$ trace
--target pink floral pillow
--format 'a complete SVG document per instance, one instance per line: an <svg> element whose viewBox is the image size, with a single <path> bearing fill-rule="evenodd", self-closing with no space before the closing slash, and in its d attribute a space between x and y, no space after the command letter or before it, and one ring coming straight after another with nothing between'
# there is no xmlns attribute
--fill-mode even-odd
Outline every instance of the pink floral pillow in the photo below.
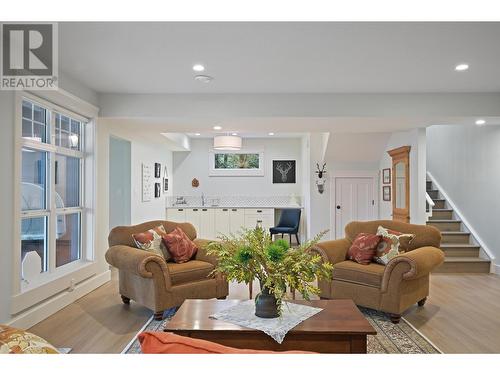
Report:
<svg viewBox="0 0 500 375"><path fill-rule="evenodd" d="M176 229L169 233L162 236L163 242L168 250L173 259L177 263L184 263L188 261L195 255L197 251L197 247L184 232L178 226Z"/></svg>
<svg viewBox="0 0 500 375"><path fill-rule="evenodd" d="M348 251L347 258L361 264L366 265L370 264L376 253L377 247L381 239L381 237L377 235L366 233L359 233L356 237Z"/></svg>

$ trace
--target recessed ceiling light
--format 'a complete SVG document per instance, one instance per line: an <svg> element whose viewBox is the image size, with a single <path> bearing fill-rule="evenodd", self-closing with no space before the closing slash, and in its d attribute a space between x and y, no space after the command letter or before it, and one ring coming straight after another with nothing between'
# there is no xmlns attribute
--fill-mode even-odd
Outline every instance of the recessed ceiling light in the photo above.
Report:
<svg viewBox="0 0 500 375"><path fill-rule="evenodd" d="M193 65L192 69L197 72L201 72L205 70L205 67L203 65L199 64L194 64L196 65Z"/></svg>
<svg viewBox="0 0 500 375"><path fill-rule="evenodd" d="M213 129L216 130L220 130L223 128L220 126L213 126Z"/></svg>
<svg viewBox="0 0 500 375"><path fill-rule="evenodd" d="M461 64L456 65L455 70L458 71L465 71L469 69L469 65L465 63L461 63Z"/></svg>
<svg viewBox="0 0 500 375"><path fill-rule="evenodd" d="M475 121L475 124L479 126L485 125L486 121L483 119L479 119Z"/></svg>
<svg viewBox="0 0 500 375"><path fill-rule="evenodd" d="M195 133L195 136L200 136L202 134L200 133Z"/></svg>
<svg viewBox="0 0 500 375"><path fill-rule="evenodd" d="M235 132L234 132L230 135L235 136L239 135Z"/></svg>
<svg viewBox="0 0 500 375"><path fill-rule="evenodd" d="M276 134L273 132L269 132L268 134L269 136L273 136Z"/></svg>
<svg viewBox="0 0 500 375"><path fill-rule="evenodd" d="M209 83L214 79L213 77L206 75L197 75L193 78L195 78L195 80L200 82L208 84Z"/></svg>

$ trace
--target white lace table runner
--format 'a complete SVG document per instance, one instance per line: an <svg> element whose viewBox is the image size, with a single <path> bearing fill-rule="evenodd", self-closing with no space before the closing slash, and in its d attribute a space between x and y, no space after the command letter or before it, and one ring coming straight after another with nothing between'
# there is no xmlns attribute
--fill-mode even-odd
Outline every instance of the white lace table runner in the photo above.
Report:
<svg viewBox="0 0 500 375"><path fill-rule="evenodd" d="M262 331L271 337L281 345L286 335L290 330L303 321L322 311L322 309L305 305L283 302L282 311L282 316L275 318L260 318L255 315L255 304L254 300L248 300L240 303L232 307L214 314L210 315L210 318L221 320L234 324L249 328L256 329Z"/></svg>

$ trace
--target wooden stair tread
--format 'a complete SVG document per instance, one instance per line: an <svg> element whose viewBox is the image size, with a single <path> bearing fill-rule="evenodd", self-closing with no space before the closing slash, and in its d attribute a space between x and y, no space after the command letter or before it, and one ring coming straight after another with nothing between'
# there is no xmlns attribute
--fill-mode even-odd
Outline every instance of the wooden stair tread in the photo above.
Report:
<svg viewBox="0 0 500 375"><path fill-rule="evenodd" d="M433 208L433 211L444 212L453 212L453 209L443 208Z"/></svg>
<svg viewBox="0 0 500 375"><path fill-rule="evenodd" d="M441 231L441 234L448 235L470 235L470 233L469 232L457 231Z"/></svg>
<svg viewBox="0 0 500 375"><path fill-rule="evenodd" d="M444 243L439 247L444 248L452 248L456 247L463 248L480 248L480 246L478 245L469 244L455 243L457 244L451 243Z"/></svg>
<svg viewBox="0 0 500 375"><path fill-rule="evenodd" d="M461 220L453 219L431 219L427 220L427 223L445 223L450 222L455 223L459 223L463 222Z"/></svg>
<svg viewBox="0 0 500 375"><path fill-rule="evenodd" d="M448 263L452 262L461 263L488 263L491 261L490 260L482 258L476 257L445 257L445 258L444 262Z"/></svg>

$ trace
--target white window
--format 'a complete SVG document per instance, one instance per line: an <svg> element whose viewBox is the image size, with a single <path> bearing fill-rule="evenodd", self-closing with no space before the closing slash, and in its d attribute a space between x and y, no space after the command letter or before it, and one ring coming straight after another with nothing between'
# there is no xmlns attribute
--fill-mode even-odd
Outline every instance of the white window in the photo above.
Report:
<svg viewBox="0 0 500 375"><path fill-rule="evenodd" d="M264 155L263 151L257 151L242 150L238 151L209 151L209 174L212 176L264 176Z"/></svg>
<svg viewBox="0 0 500 375"><path fill-rule="evenodd" d="M20 201L21 214L20 241L20 290L27 290L53 279L64 272L76 268L81 261L87 259L83 242L85 230L84 180L85 152L85 130L88 120L48 103L42 104L31 98L22 98L21 176Z"/></svg>

